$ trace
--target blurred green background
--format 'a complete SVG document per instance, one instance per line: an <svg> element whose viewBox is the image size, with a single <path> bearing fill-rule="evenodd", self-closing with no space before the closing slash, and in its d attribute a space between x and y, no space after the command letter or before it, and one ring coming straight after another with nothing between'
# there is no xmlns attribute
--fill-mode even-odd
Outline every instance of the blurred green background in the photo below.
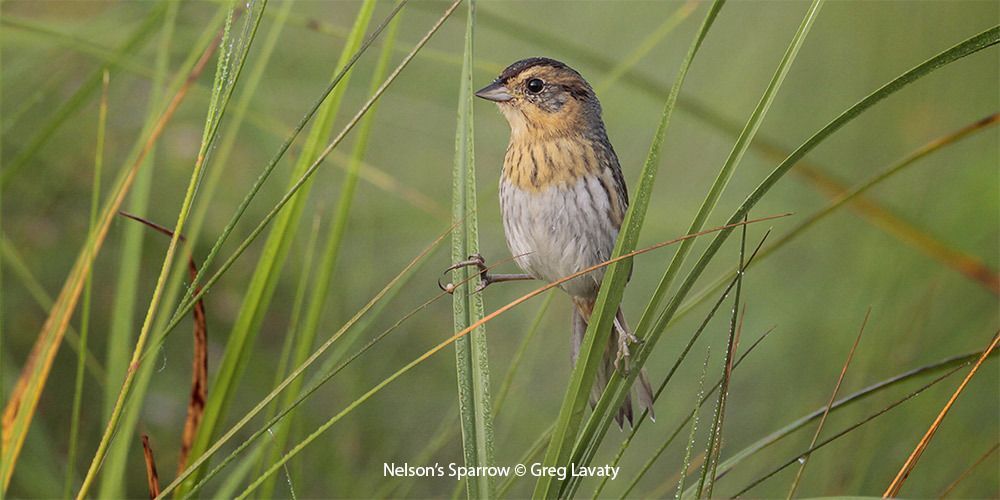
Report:
<svg viewBox="0 0 1000 500"><path fill-rule="evenodd" d="M742 290L747 305L743 347L773 325L776 329L734 374L723 442L723 458L826 402L868 307L871 317L841 395L944 356L982 350L999 325L997 294L846 207L751 269ZM318 338L325 340L448 226L465 7L453 16L381 99ZM608 130L628 180L633 185L645 157L668 87L707 6L702 3L632 66L631 72L607 84L611 66L629 57L683 2L481 2L475 40L475 85L485 85L508 63L527 56L548 55L578 69L598 89ZM933 55L999 22L1000 4L994 1L831 1L823 10L767 117L757 138L790 150L861 97ZM639 247L683 235L728 152L735 136L705 119L703 108L739 127L750 115L808 5L802 1L731 1L724 9L696 59L667 134L659 176ZM454 358L449 347L397 381L335 426L282 471L273 495L368 497L377 491L414 496L451 496L453 479L416 479L406 490L382 490L384 461L416 465L457 462L463 455L457 430ZM2 6L2 162L6 167L18 156L154 7L150 2L5 1ZM195 204L208 206L194 254L201 259L265 165L326 84L360 4L352 1L299 0L293 5L226 165L209 161L208 170L225 168L223 186ZM99 88L2 187L2 236L48 295L57 294L87 236ZM937 137L996 112L1000 106L1000 60L996 48L984 50L919 81L861 116L808 156L809 163L848 186L867 177ZM1000 265L1000 136L994 126L934 153L868 193L868 198L927 236L982 262L995 280ZM955 388L961 376L946 381L813 455L799 494L880 494ZM530 345L496 425L497 463L512 465L555 418L569 377L569 302L557 293ZM225 428L271 390L311 232L326 233L344 179L343 159L336 154L318 170L302 223L230 407ZM935 496L1000 439L1000 371L995 360L988 361L951 412L902 492L908 496ZM438 300L338 375L303 406L295 433L300 438L397 369L453 333L450 299ZM57 497L63 490L77 352L62 345L11 485L14 497ZM185 322L160 350L137 428L150 435L163 479L173 479L190 382L190 328ZM211 65L170 122L148 167L153 170L148 208L140 215L165 225L173 225L197 151L211 84ZM616 496L694 404L706 346L713 347L709 383L715 381L728 330L728 304L715 319L657 405L657 423L645 426L622 462L622 474L602 495ZM160 22L147 43L110 70L105 188L122 167L145 122L151 96ZM494 263L507 257L497 203L497 181L509 130L492 104L475 103L480 235L483 254ZM9 394L47 313L8 251L3 262L3 389ZM214 374L264 241L258 240L207 297L211 374ZM115 221L95 267L90 349L100 363L107 352L125 229L134 222ZM772 224L777 237L829 201L829 195L793 169L764 199L751 215L796 214ZM436 251L349 350L357 347L436 294L447 251ZM510 311L487 325L495 394L518 345L543 298ZM715 494L728 496L809 444L812 425L721 478ZM172 78L219 3L199 1L181 3L169 47L168 75ZM780 160L755 148L743 160L708 226L718 225ZM104 401L118 392L88 374L81 424L80 468L86 467L105 423ZM639 257L626 295L625 314L636 322L673 249L666 248ZM670 327L647 366L657 385L711 304L704 304ZM409 50L447 6L440 2L416 2L403 9L393 64ZM137 332L166 248L166 238L145 231L133 331ZM246 235L284 192L300 139L279 166L233 235ZM631 494L650 496L665 481L671 495L684 452L684 431ZM377 50L369 50L358 62L334 130L338 130L366 99ZM831 416L824 437L875 411L919 385L910 383ZM1000 494L1000 474L995 453L953 493L960 496L995 497ZM146 496L142 457L137 436L117 436L131 441L126 492ZM485 293L488 313L534 288L527 283L492 287ZM794 475L791 468L750 491L752 496L785 496ZM733 237L696 291L737 262L738 239ZM426 464L413 463L440 428L452 429L451 436ZM594 464L607 463L624 435L612 427ZM271 1L260 30L266 34L283 2ZM518 481L509 494L518 497L530 494L532 480ZM391 3L379 2L373 24L390 12ZM756 243L766 226L750 227L749 238ZM589 495L594 485L585 482L580 494ZM337 150L346 154L354 134ZM234 240L222 249L225 257L235 248Z"/></svg>

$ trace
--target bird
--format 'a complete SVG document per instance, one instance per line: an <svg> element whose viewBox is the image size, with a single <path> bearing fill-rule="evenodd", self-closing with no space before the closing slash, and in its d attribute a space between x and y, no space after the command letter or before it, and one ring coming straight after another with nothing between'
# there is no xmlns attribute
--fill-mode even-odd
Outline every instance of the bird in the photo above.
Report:
<svg viewBox="0 0 1000 500"><path fill-rule="evenodd" d="M479 291L492 283L535 279L551 283L610 259L628 206L628 192L618 158L608 138L602 115L602 108L594 90L581 74L561 61L543 57L532 57L512 63L492 82L474 94L478 97L495 103L510 127L510 136L500 176L499 197L506 243L516 263L524 272L519 274L490 274L482 256L477 254L451 266L448 270L474 265L480 272ZM571 361L575 364L605 272L603 267L558 285L572 300L572 340ZM620 305L590 395L590 406L595 406L615 369L627 370L630 348L639 341L629 329ZM653 396L646 372L642 368L634 386L641 404L653 418ZM619 428L633 425L632 389L615 416Z"/></svg>

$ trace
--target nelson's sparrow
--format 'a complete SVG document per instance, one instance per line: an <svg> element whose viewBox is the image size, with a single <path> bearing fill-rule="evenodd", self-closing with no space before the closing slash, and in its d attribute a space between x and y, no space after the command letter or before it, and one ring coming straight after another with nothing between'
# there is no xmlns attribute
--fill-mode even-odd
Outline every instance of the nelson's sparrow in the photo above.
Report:
<svg viewBox="0 0 1000 500"><path fill-rule="evenodd" d="M482 271L480 289L493 282L523 279L536 279L552 282L610 259L628 204L628 194L617 156L607 136L600 104L591 86L579 73L561 62L546 58L529 58L514 63L505 69L495 81L477 92L476 96L496 103L511 129L500 180L500 204L507 245L524 274L499 275L487 273L483 259L477 255L452 267L475 265ZM603 267L559 285L571 296L574 306L572 321L572 360L576 360L604 273ZM628 360L630 343L637 339L630 333L620 306L590 397L592 407L603 391L613 370ZM653 417L652 392L646 374L642 370L636 385L640 401ZM620 427L626 419L631 426L633 414L630 394L615 417Z"/></svg>

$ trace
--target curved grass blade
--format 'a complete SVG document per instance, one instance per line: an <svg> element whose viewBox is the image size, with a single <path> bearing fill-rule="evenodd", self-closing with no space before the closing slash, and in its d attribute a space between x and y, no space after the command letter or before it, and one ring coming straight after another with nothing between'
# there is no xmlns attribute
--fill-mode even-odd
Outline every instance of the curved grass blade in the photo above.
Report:
<svg viewBox="0 0 1000 500"><path fill-rule="evenodd" d="M237 50L230 42L230 30L237 3L233 0L220 43L225 49L218 59L212 97L206 119L200 149L180 208L172 237L165 256L133 353L129 369L108 423L78 496L79 500L85 497L96 476L116 428L130 390L147 340L177 251L179 237L183 232L206 161L211 146L215 141L216 135L231 96L240 75L255 34L262 16L256 15L247 20L247 27L252 27L248 38L244 38L245 44ZM266 7L267 0L262 0L262 9Z"/></svg>
<svg viewBox="0 0 1000 500"><path fill-rule="evenodd" d="M823 0L814 0L811 4L776 69L768 85L710 189L689 229L689 233L697 232L703 227L714 209L740 161L744 155L778 92L823 4ZM649 330L655 313L692 248L693 241L685 241L675 253L647 305L635 329L636 336L645 341L639 350L648 354L656 343L662 331ZM569 455L567 463L588 464L608 427L603 422L609 418L618 404L609 406L599 401L578 440L581 444ZM567 482L572 488L566 491L570 496L581 481L574 479ZM637 364L637 371L643 365Z"/></svg>
<svg viewBox="0 0 1000 500"><path fill-rule="evenodd" d="M696 232L703 227L716 206L722 194L753 139L794 61L824 1L814 0L793 37L760 100L737 139L730 153L702 203L690 227L689 232ZM636 328L637 332L647 332L655 318L655 313L688 255L691 253L692 241L678 249L660 280ZM657 337L652 337L654 344Z"/></svg>
<svg viewBox="0 0 1000 500"><path fill-rule="evenodd" d="M546 466L557 466L568 462L586 404L603 348L610 332L617 308L621 301L625 284L631 271L631 261L622 266L615 265L606 270L597 300L569 383L543 463ZM618 256L631 252L635 247L644 219L659 166L659 152L679 93L691 64L708 31L726 0L714 0L680 67L677 78L666 101L643 168L634 200L628 210L616 243L613 255ZM540 498L555 496L559 489L551 476L541 476L537 483L532 496Z"/></svg>
<svg viewBox="0 0 1000 500"><path fill-rule="evenodd" d="M972 37L933 57L886 84L848 109L812 136L775 169L747 198L730 218L730 223L740 220L801 158L836 131L878 102L924 76L957 60L996 44L1000 41L1000 27L994 27ZM617 372L613 375L603 398L595 412L600 409L601 416L599 420L592 417L593 426L599 428L600 432L606 431L612 419L609 408L616 408L624 398L639 369L648 357L659 336L673 317L681 303L733 229L728 229L718 233L692 268L674 296L652 326L648 336L637 328L636 335L647 341L633 355L636 368L625 381ZM591 435L594 431L588 428L583 435Z"/></svg>
<svg viewBox="0 0 1000 500"><path fill-rule="evenodd" d="M250 203L262 187L291 145L312 118L317 115L323 105L347 75L358 60L402 7L406 4L407 0L400 0L395 7L383 21L361 45L337 74L333 77L319 97L312 105L264 168L224 229L218 238L207 256L201 273L192 283L191 289L195 285L200 284L204 276L204 272L214 261L221 248L245 212ZM171 330L191 306L195 299L190 290L175 310L165 332L164 337ZM203 286L206 290L212 287L211 280Z"/></svg>

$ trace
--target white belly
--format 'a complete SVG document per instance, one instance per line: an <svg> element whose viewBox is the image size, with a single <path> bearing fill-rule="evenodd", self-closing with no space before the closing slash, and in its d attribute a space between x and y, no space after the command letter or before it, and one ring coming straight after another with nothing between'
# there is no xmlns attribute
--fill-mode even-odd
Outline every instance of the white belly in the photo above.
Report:
<svg viewBox="0 0 1000 500"><path fill-rule="evenodd" d="M553 282L607 260L611 256L618 231L612 224L607 193L596 178L582 177L572 187L552 187L536 192L522 190L501 177L500 199L507 244L518 265L526 272L541 280ZM559 285L569 294L580 297L595 298L604 272L603 268Z"/></svg>

